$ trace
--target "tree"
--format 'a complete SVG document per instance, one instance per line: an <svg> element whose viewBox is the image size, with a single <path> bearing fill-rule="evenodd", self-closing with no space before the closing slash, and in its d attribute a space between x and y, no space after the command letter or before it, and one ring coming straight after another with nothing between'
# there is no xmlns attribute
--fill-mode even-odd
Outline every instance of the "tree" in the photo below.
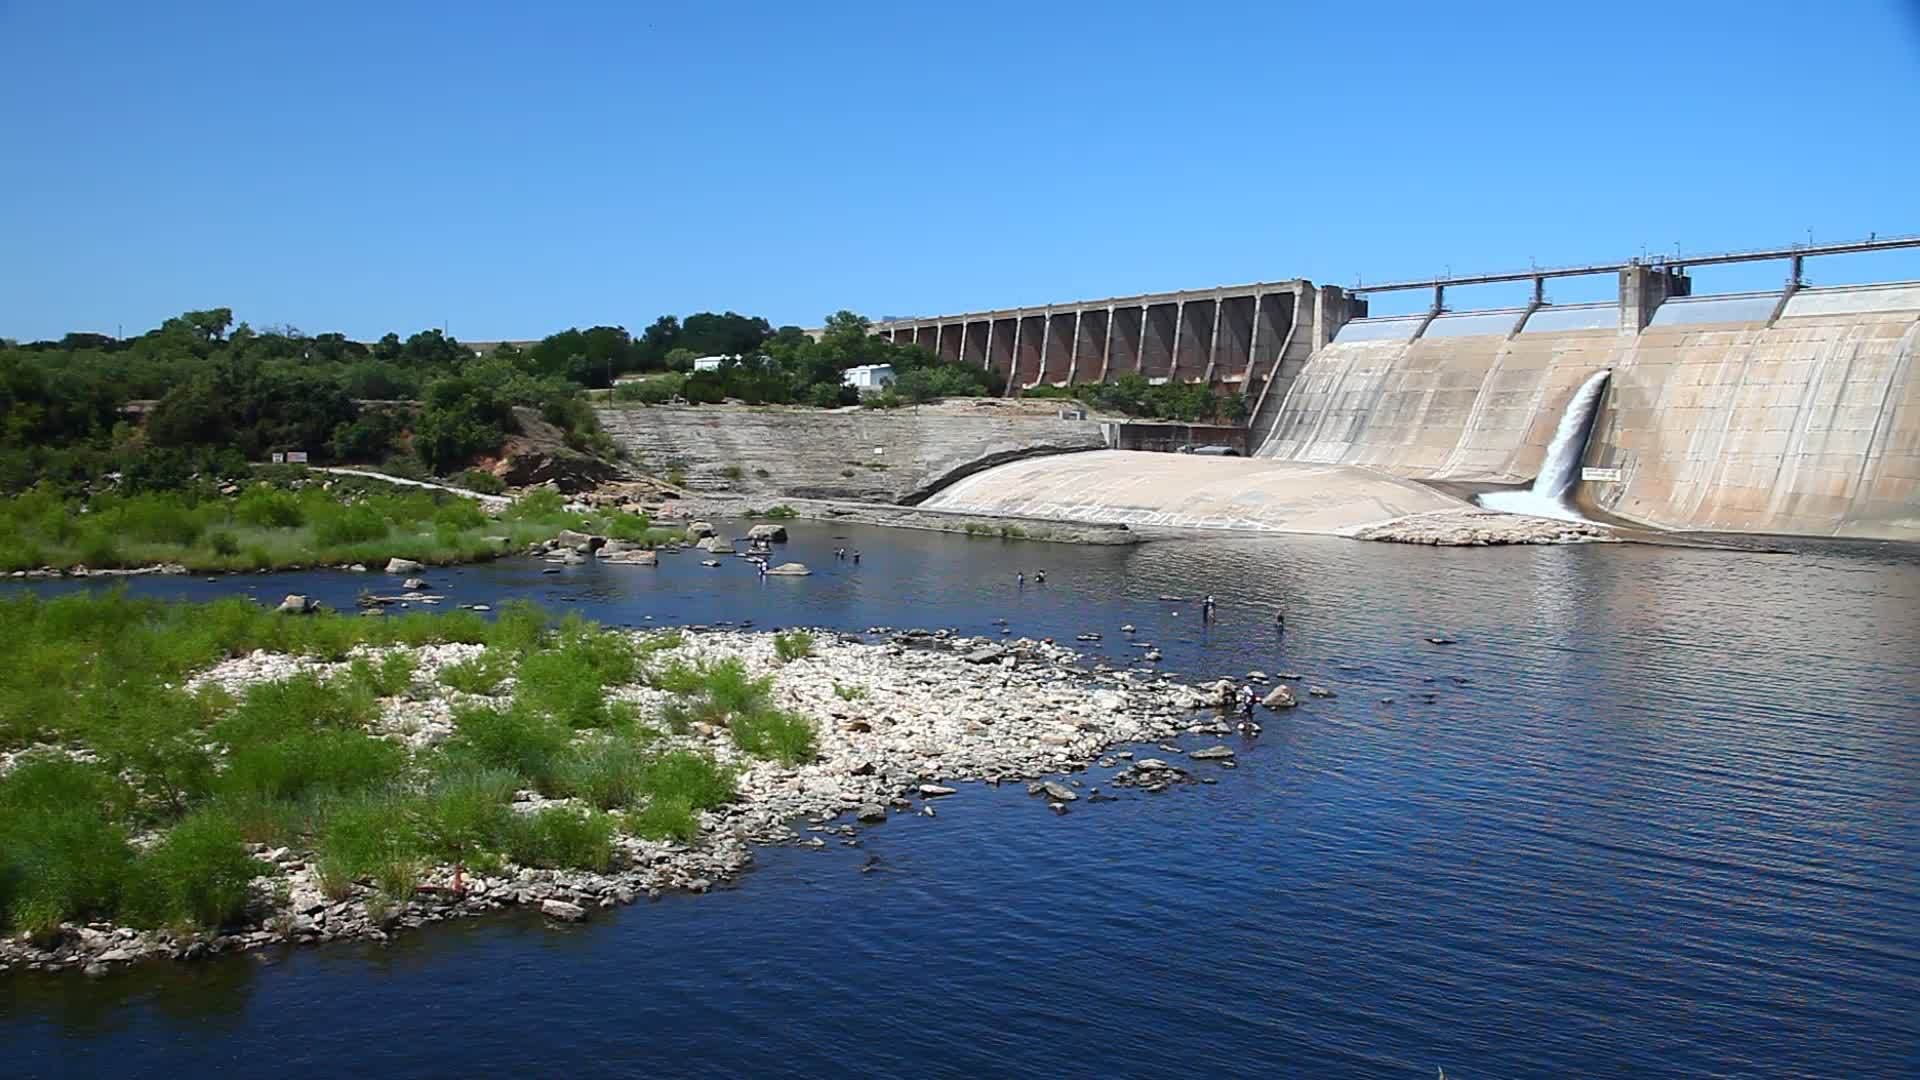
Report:
<svg viewBox="0 0 1920 1080"><path fill-rule="evenodd" d="M498 449L507 431L515 427L509 401L501 394L497 381L452 374L428 385L414 431L413 447L424 463L437 472L446 473L465 466L477 455Z"/></svg>
<svg viewBox="0 0 1920 1080"><path fill-rule="evenodd" d="M696 355L744 355L757 351L772 333L771 325L763 318L751 318L728 311L720 314L703 312L688 316L684 321L676 345L694 350Z"/></svg>
<svg viewBox="0 0 1920 1080"><path fill-rule="evenodd" d="M638 370L657 370L665 366L665 358L670 350L676 346L680 332L680 325L676 316L664 315L656 319L643 333L636 352L636 365Z"/></svg>

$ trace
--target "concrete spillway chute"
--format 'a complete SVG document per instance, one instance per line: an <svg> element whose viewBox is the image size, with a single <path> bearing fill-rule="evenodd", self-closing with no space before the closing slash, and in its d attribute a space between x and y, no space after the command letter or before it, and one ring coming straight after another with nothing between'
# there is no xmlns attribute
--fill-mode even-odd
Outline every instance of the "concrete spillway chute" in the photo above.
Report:
<svg viewBox="0 0 1920 1080"><path fill-rule="evenodd" d="M1569 501L1595 417L1612 371L1603 369L1588 377L1573 395L1563 413L1540 469L1531 485L1523 490L1484 493L1475 500L1483 507L1509 513L1576 521L1587 520Z"/></svg>

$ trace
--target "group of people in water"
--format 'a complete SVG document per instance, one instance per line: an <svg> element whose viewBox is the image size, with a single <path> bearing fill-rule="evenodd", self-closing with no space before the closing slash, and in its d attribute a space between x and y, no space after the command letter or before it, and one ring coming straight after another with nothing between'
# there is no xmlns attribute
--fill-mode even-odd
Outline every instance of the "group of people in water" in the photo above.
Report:
<svg viewBox="0 0 1920 1080"><path fill-rule="evenodd" d="M1034 578L1036 585L1045 584L1047 579L1045 569L1036 570ZM1026 581L1026 575L1024 571L1016 572L1016 588L1024 588Z"/></svg>
<svg viewBox="0 0 1920 1080"><path fill-rule="evenodd" d="M853 564L859 564L862 555L858 549L850 549L842 547L836 548L834 554L836 559L841 560L845 560L850 559Z"/></svg>

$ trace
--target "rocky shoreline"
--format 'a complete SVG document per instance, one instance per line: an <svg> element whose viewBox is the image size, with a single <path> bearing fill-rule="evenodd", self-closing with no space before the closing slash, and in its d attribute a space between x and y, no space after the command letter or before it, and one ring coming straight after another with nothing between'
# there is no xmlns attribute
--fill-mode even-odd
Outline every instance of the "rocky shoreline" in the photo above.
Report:
<svg viewBox="0 0 1920 1080"><path fill-rule="evenodd" d="M1025 781L1058 814L1077 802L1110 799L1071 775L1097 762L1110 766L1133 756L1115 746L1227 733L1222 715L1223 687L1191 687L1150 671L1091 666L1071 650L1043 641L964 638L945 631L870 631L862 636L817 630L814 654L783 663L775 656L774 633L692 629L672 655L691 662L740 658L754 674L772 675L776 702L811 718L818 730L818 760L795 768L749 757L734 747L726 729L696 722L684 735L662 734L659 747L696 749L739 769L737 798L700 816L700 835L691 845L616 835L615 865L605 873L506 867L496 874L468 874L457 889L452 866L429 867L411 898L399 903L379 895L369 880L355 882L344 896L328 897L319 884L314 852L290 847L253 849L261 865L245 923L210 934L139 929L103 923L68 924L41 940L0 939L0 970L77 970L103 975L119 964L343 940L383 942L411 927L513 907L537 908L552 920L579 921L595 911L672 891L703 892L736 879L751 866L756 845L791 844L818 847L898 813L935 814L937 802L956 793L952 783ZM418 672L410 691L384 701L373 733L420 749L453 735L452 707L469 697L438 684L437 671L477 655L481 646L450 644L412 648ZM1193 766L1144 757L1113 778L1114 783L1155 792L1184 781L1214 782L1198 771L1232 768L1232 750L1210 743L1194 746ZM260 652L221 663L194 679L234 689L337 666L305 657ZM665 703L666 693L637 683L608 689L647 717ZM567 802L521 791L513 808L524 813ZM390 650L356 650L356 656L379 656Z"/></svg>
<svg viewBox="0 0 1920 1080"><path fill-rule="evenodd" d="M1621 542L1621 537L1608 527L1588 522L1543 518L1476 509L1458 509L1411 515L1349 531L1345 535L1358 540L1438 546L1467 546L1540 545Z"/></svg>

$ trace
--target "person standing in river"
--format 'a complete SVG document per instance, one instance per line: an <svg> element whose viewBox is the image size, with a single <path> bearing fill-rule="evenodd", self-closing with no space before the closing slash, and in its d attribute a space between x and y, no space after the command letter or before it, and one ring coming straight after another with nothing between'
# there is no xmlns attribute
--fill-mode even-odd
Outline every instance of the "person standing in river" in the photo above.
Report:
<svg viewBox="0 0 1920 1080"><path fill-rule="evenodd" d="M1209 594L1204 597L1202 604L1202 609L1203 623L1205 623L1213 621L1216 604L1215 598Z"/></svg>
<svg viewBox="0 0 1920 1080"><path fill-rule="evenodd" d="M1036 571L1035 580L1036 584L1045 584L1046 580L1046 571L1043 569Z"/></svg>
<svg viewBox="0 0 1920 1080"><path fill-rule="evenodd" d="M1016 572L1016 585L1017 589L1023 590L1025 583L1025 576L1024 572Z"/></svg>
<svg viewBox="0 0 1920 1080"><path fill-rule="evenodd" d="M851 559L854 564L859 564L862 555L858 549L853 549L851 552Z"/></svg>

